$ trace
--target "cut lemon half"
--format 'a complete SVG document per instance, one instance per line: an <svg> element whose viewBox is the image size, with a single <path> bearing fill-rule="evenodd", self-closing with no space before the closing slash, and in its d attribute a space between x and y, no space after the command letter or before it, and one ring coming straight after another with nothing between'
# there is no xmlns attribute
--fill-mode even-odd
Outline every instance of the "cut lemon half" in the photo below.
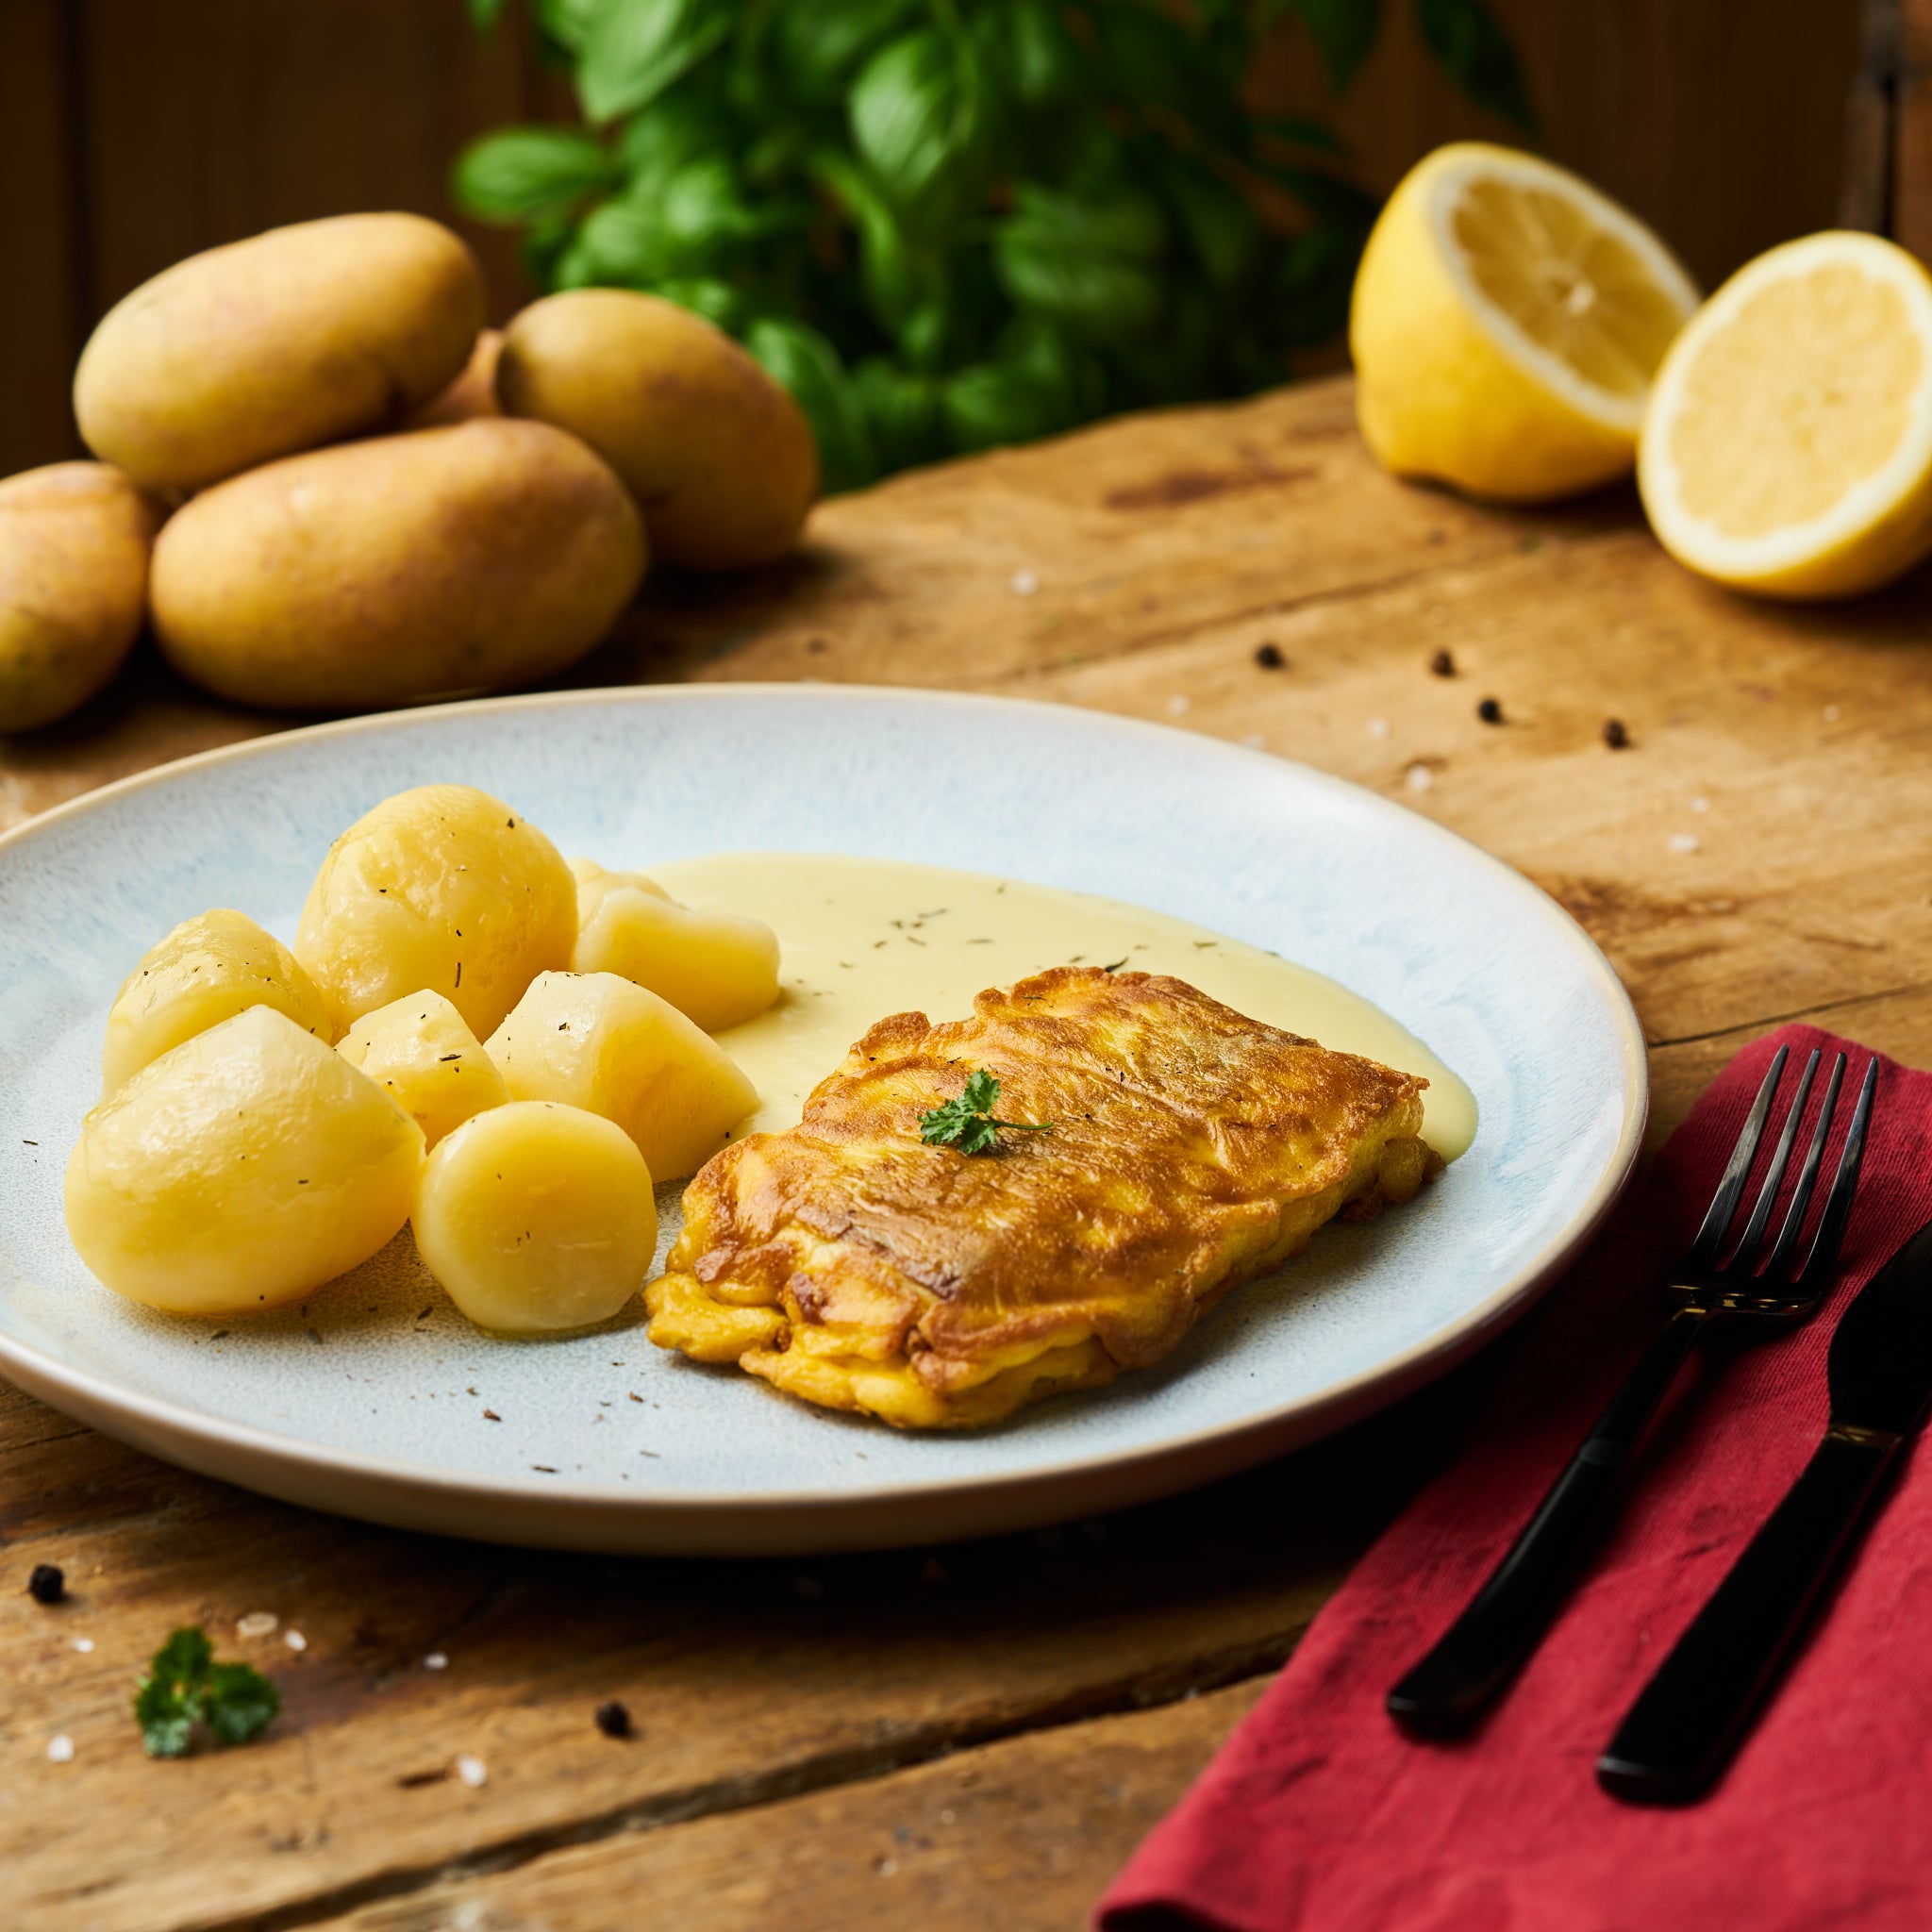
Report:
<svg viewBox="0 0 1932 1932"><path fill-rule="evenodd" d="M1889 582L1932 551L1932 276L1906 251L1874 235L1827 232L1774 248L1741 270L1719 290L1674 345L1658 375L1641 439L1640 487L1653 527L1663 544L1691 570L1740 589L1791 598L1847 596Z"/></svg>
<svg viewBox="0 0 1932 1932"><path fill-rule="evenodd" d="M1484 143L1453 143L1430 155L1399 184L1372 232L1355 287L1350 331L1360 427L1374 455L1396 474L1439 479L1478 495L1510 501L1543 500L1599 486L1630 471L1654 373L1699 299L1695 285L1663 243L1634 216L1575 175L1529 155Z"/></svg>

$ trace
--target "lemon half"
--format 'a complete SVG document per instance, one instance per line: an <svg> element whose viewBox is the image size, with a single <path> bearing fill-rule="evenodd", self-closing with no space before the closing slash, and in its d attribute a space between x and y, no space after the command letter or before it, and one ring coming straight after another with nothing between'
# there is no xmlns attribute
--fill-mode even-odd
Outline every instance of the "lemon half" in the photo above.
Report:
<svg viewBox="0 0 1932 1932"><path fill-rule="evenodd" d="M1874 235L1827 232L1774 248L1741 270L1720 289L1674 344L1658 376L1641 442L1640 487L1654 530L1667 548L1691 570L1738 588L1790 598L1848 596L1890 580L1932 551L1932 276L1906 251Z"/></svg>
<svg viewBox="0 0 1932 1932"><path fill-rule="evenodd" d="M1360 427L1374 455L1398 474L1443 480L1475 494L1509 501L1546 500L1607 483L1631 469L1654 373L1699 299L1695 284L1657 237L1634 216L1573 174L1527 154L1478 142L1441 147L1407 175L1386 206L1368 242L1355 289L1350 331Z"/></svg>

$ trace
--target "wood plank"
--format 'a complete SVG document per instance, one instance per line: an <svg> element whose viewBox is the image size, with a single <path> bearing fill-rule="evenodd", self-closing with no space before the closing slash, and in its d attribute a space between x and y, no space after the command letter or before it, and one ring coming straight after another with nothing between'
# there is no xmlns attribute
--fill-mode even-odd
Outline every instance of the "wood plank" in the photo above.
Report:
<svg viewBox="0 0 1932 1932"><path fill-rule="evenodd" d="M1520 52L1551 158L1580 172L1657 226L1707 288L1773 243L1834 225L1839 206L1847 102L1859 54L1858 7L1850 0L1621 0L1615 8L1552 4L1550 0L1491 0ZM1444 140L1476 138L1524 145L1523 134L1462 98L1420 45L1409 8L1387 8L1381 43L1346 98L1334 107L1307 37L1286 24L1254 76L1257 98L1287 109L1331 115L1353 148L1355 173L1384 192L1418 157Z"/></svg>
<svg viewBox="0 0 1932 1932"><path fill-rule="evenodd" d="M1890 191L1891 234L1924 261L1932 261L1932 0L1896 0L1898 52L1892 117L1894 146Z"/></svg>
<svg viewBox="0 0 1932 1932"><path fill-rule="evenodd" d="M155 1464L13 1392L0 1395L0 1644L12 1688L0 1723L0 1868L8 1872L8 1925L32 1931L222 1928L339 1909L419 1886L454 1867L488 1868L592 1836L758 1804L871 1775L1042 1724L1162 1702L1273 1668L1361 1548L1425 1472L1453 1386L1308 1452L1194 1495L1069 1529L957 1547L797 1562L619 1562L456 1544L318 1517ZM270 1737L248 1748L158 1765L143 1758L127 1703L132 1679L171 1627L191 1622L273 1672L288 1701ZM616 1748L591 1724L598 1702L625 1700L642 1734L637 1748ZM266 1609L301 1631L306 1650L235 1635L237 1619ZM47 1610L24 1592L38 1561L63 1565L74 1600ZM489 1783L472 1790L451 1774L458 1753L483 1759ZM45 1760L54 1735L73 1740L72 1762Z"/></svg>
<svg viewBox="0 0 1932 1932"><path fill-rule="evenodd" d="M73 368L81 338L79 251L85 225L81 183L75 179L68 11L60 0L8 0L0 9L0 232L5 232L8 271L0 315L0 358L7 375L0 386L0 475L80 453L68 398Z"/></svg>
<svg viewBox="0 0 1932 1932"><path fill-rule="evenodd" d="M458 222L447 193L447 172L461 144L486 128L525 117L532 80L520 17L486 42L474 34L458 0L77 0L84 23L90 175L94 186L90 275L95 315L136 285L187 255L276 225L362 208L405 208L460 226L483 256L499 314L526 298L510 242L501 232Z"/></svg>
<svg viewBox="0 0 1932 1932"><path fill-rule="evenodd" d="M789 1932L1074 1932L1134 1846L1175 1801L1266 1686L1254 1680L1189 1702L1033 1734L891 1777L708 1820L560 1851L508 1874L445 1884L327 1921L322 1932L603 1932L646 1900L651 1920L685 1932L741 1932L747 1925L782 1925Z"/></svg>

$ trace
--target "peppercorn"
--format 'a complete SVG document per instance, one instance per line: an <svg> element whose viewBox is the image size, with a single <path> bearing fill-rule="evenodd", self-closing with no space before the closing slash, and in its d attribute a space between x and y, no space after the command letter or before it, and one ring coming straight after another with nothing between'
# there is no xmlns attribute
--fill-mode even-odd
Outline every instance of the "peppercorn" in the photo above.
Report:
<svg viewBox="0 0 1932 1932"><path fill-rule="evenodd" d="M1255 661L1260 668L1274 670L1285 668L1287 660L1277 644L1271 641L1262 642L1255 652Z"/></svg>
<svg viewBox="0 0 1932 1932"><path fill-rule="evenodd" d="M595 1709L594 1720L597 1727L605 1736L614 1739L629 1738L633 1731L632 1720L626 1707L620 1701L613 1699L603 1703Z"/></svg>
<svg viewBox="0 0 1932 1932"><path fill-rule="evenodd" d="M52 1606L61 1601L65 1593L63 1572L58 1566L41 1562L32 1569L27 1585L27 1592L36 1602L44 1606Z"/></svg>
<svg viewBox="0 0 1932 1932"><path fill-rule="evenodd" d="M1477 708L1477 717L1486 724L1495 725L1503 724L1504 720L1503 710L1500 701L1493 697L1485 697L1479 703Z"/></svg>
<svg viewBox="0 0 1932 1932"><path fill-rule="evenodd" d="M1614 750L1627 748L1631 742L1626 727L1621 720L1611 717L1602 726L1602 738L1607 746Z"/></svg>
<svg viewBox="0 0 1932 1932"><path fill-rule="evenodd" d="M1428 669L1434 675L1444 679L1456 675L1456 666L1451 653L1446 649L1438 649L1429 659Z"/></svg>

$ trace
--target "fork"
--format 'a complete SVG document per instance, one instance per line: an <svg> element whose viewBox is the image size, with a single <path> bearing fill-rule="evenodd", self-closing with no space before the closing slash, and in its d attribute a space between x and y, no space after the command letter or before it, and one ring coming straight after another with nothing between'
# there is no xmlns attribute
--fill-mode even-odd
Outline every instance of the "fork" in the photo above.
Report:
<svg viewBox="0 0 1932 1932"><path fill-rule="evenodd" d="M1790 1053L1780 1045L1755 1099L1699 1230L1669 1286L1679 1306L1617 1391L1506 1555L1450 1629L1388 1694L1387 1710L1405 1728L1426 1735L1452 1735L1468 1727L1494 1701L1528 1657L1564 1600L1583 1560L1608 1520L1640 1441L1693 1348L1711 1326L1737 1317L1791 1326L1812 1313L1833 1277L1859 1171L1875 1084L1877 1060L1870 1060L1817 1228L1802 1264L1792 1267L1847 1068L1843 1053L1835 1057L1815 1127L1774 1245L1764 1255L1766 1236L1822 1055L1811 1051L1745 1227L1726 1255L1726 1239L1755 1165Z"/></svg>

